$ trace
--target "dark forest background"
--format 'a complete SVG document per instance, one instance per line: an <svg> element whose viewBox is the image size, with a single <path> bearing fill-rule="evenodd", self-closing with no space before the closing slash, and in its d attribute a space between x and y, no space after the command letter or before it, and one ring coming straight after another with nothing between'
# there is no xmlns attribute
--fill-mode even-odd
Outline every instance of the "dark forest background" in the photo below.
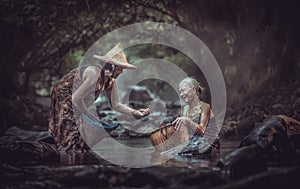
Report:
<svg viewBox="0 0 300 189"><path fill-rule="evenodd" d="M0 0L1 24L0 50L1 78L1 123L0 132L4 131L11 126L17 126L28 129L45 130L48 124L50 94L51 88L59 78L79 64L86 50L98 39L110 31L134 23L150 21L167 23L181 27L191 32L201 39L209 48L219 63L226 82L228 104L225 125L230 128L253 115L264 117L274 114L285 114L299 120L300 92L299 82L300 56L299 52L300 40L300 2L296 0L175 0L154 1L150 0L123 1L119 0L54 0L50 1L44 0ZM126 51L129 60L135 56L143 58L153 57L171 60L183 68L188 69L190 64L183 64L187 60L180 53L162 46L150 46L148 47L139 47ZM189 75L196 75L191 68Z"/></svg>

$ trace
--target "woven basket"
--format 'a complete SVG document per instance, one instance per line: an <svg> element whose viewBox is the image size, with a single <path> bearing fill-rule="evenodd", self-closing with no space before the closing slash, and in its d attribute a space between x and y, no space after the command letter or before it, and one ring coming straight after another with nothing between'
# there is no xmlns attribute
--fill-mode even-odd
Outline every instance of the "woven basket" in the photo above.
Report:
<svg viewBox="0 0 300 189"><path fill-rule="evenodd" d="M159 151L165 151L175 147L188 140L185 133L178 131L177 132L172 124L167 124L167 125L156 130L151 133L150 138L153 146Z"/></svg>

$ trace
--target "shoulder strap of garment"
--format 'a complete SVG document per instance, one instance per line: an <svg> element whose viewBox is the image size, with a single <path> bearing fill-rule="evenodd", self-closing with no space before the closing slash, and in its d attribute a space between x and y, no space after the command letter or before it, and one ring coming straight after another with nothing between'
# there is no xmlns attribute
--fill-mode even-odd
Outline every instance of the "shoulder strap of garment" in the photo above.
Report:
<svg viewBox="0 0 300 189"><path fill-rule="evenodd" d="M78 69L80 69L80 77L82 81L82 79L83 73L88 66L92 66L90 65L85 65L83 66L82 66ZM97 65L92 65L98 67L101 69L103 69L101 67Z"/></svg>
<svg viewBox="0 0 300 189"><path fill-rule="evenodd" d="M82 66L78 69L80 69L80 79L82 80L83 73L88 66L89 65L84 65L86 66Z"/></svg>

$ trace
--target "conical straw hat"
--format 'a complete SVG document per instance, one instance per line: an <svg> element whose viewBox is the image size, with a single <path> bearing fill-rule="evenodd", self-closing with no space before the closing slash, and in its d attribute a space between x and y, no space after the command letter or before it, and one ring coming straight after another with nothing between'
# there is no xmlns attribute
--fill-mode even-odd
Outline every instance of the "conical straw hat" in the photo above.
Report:
<svg viewBox="0 0 300 189"><path fill-rule="evenodd" d="M103 56L97 55L93 55L93 57L102 61L115 65L122 66L126 69L136 69L137 67L130 64L128 62L121 43L118 43L117 45L110 50L107 54Z"/></svg>

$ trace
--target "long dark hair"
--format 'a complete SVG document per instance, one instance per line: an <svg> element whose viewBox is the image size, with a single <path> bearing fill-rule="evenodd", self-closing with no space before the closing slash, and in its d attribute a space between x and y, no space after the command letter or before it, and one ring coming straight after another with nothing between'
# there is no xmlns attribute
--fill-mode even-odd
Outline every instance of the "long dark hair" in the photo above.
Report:
<svg viewBox="0 0 300 189"><path fill-rule="evenodd" d="M111 72L113 72L113 69L114 71L113 65L107 62L99 61L98 64L102 67L101 72L101 78L104 78L105 76L105 70L107 70ZM102 81L102 83L103 81L102 86L104 83L103 79Z"/></svg>
<svg viewBox="0 0 300 189"><path fill-rule="evenodd" d="M107 62L101 61L99 61L98 64L102 68L101 73L101 75L102 79L105 75L105 70L107 70L111 72L113 72L113 65Z"/></svg>

